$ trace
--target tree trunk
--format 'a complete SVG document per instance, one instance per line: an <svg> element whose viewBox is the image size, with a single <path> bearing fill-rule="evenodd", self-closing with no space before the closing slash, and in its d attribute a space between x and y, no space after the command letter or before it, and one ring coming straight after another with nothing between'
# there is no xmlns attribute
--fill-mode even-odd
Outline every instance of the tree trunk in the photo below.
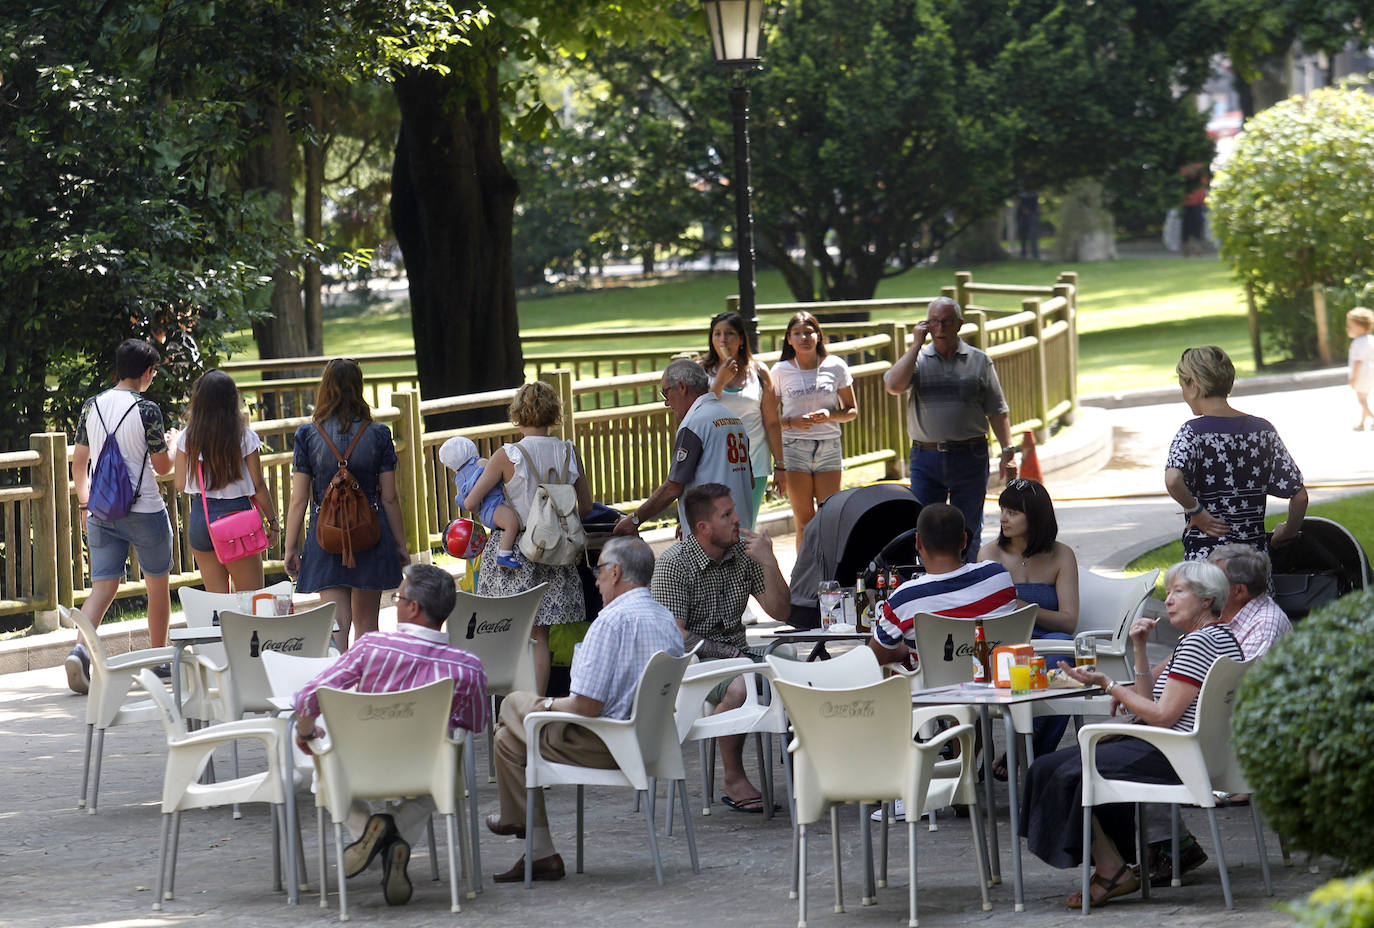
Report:
<svg viewBox="0 0 1374 928"><path fill-rule="evenodd" d="M1008 257L1002 246L1003 217L1000 210L967 225L960 233L941 248L938 263L941 267L962 267L1003 261Z"/></svg>
<svg viewBox="0 0 1374 928"><path fill-rule="evenodd" d="M244 188L263 191L274 204L276 217L288 231L294 229L292 198L294 190L293 159L293 144L287 127L284 109L276 104L265 105L266 144L251 148L241 163ZM270 316L253 323L253 334L262 359L305 356L308 348L297 268L288 257L282 257L272 272L273 287L270 303Z"/></svg>
<svg viewBox="0 0 1374 928"><path fill-rule="evenodd" d="M1096 179L1081 179L1073 183L1065 193L1056 232L1056 261L1087 262L1117 259L1114 216L1103 205L1103 184Z"/></svg>
<svg viewBox="0 0 1374 928"><path fill-rule="evenodd" d="M391 218L408 274L416 358L422 396L436 398L517 386L524 378L513 275L513 210L519 187L501 159L496 61L488 58L484 93L464 92L458 74L441 75L430 69L406 73L394 83L402 118L392 177ZM483 415L459 414L431 417L430 428L444 428L501 418L502 412Z"/></svg>
<svg viewBox="0 0 1374 928"><path fill-rule="evenodd" d="M1243 116L1247 119L1291 95L1293 60L1291 44L1274 53L1259 57L1254 62L1260 75L1256 80L1247 82L1235 79Z"/></svg>
<svg viewBox="0 0 1374 928"><path fill-rule="evenodd" d="M326 146L319 141L325 133L326 115L326 96L317 90L311 94L305 112L308 122L308 129L303 147L305 175L305 185L303 209L305 238L316 251L316 257L308 258L304 263L304 297L303 318L308 354L322 355L324 351L322 333L322 274L317 250L322 241L322 197Z"/></svg>

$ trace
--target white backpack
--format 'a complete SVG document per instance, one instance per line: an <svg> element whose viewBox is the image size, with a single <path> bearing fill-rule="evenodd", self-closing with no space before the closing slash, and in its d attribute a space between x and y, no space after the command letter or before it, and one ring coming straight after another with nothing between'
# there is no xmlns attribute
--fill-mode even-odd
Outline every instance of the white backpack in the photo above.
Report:
<svg viewBox="0 0 1374 928"><path fill-rule="evenodd" d="M545 480L537 485L519 542L519 549L527 560L550 566L567 566L575 563L582 557L586 543L586 536L582 525L575 486L566 481L571 471L572 448L569 444L566 459L561 474L544 474Z"/></svg>

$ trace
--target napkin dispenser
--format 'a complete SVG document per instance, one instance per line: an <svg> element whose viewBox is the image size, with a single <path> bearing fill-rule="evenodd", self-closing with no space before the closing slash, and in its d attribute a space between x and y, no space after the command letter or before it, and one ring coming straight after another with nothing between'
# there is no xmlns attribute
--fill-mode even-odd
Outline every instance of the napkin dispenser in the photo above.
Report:
<svg viewBox="0 0 1374 928"><path fill-rule="evenodd" d="M1018 658L1024 657L1028 661L1034 654L1034 648L1029 644L1023 644L1004 645L993 648L992 659L995 686L1002 688L1010 688L1011 684L1009 667L1017 662Z"/></svg>

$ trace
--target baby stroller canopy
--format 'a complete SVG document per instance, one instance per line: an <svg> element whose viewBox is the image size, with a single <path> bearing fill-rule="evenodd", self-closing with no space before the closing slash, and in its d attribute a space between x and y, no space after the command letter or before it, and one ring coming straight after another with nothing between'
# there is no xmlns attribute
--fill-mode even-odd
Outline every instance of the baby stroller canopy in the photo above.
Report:
<svg viewBox="0 0 1374 928"><path fill-rule="evenodd" d="M1297 538L1283 546L1269 548L1273 574L1274 599L1293 622L1315 609L1352 591L1365 589L1370 583L1369 561L1363 548L1350 532L1334 520L1318 517L1307 517Z"/></svg>

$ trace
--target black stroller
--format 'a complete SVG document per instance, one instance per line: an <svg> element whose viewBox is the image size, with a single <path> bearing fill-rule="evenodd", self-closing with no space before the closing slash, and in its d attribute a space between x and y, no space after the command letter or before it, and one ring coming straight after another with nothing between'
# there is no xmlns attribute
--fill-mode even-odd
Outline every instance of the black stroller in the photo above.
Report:
<svg viewBox="0 0 1374 928"><path fill-rule="evenodd" d="M807 527L790 579L791 609L788 623L797 628L812 629L820 627L817 590L820 580L836 580L846 586L852 585L859 574L864 572L866 585L874 580L875 562L881 557L884 567L915 564L914 529L921 506L904 483L879 483L841 491L828 498Z"/></svg>
<svg viewBox="0 0 1374 928"><path fill-rule="evenodd" d="M1348 530L1335 521L1319 517L1309 517L1304 520L1299 536L1287 545L1270 549L1273 577L1274 599L1292 621L1296 622L1313 610L1350 592L1367 588L1372 581L1369 560L1361 545Z"/></svg>

